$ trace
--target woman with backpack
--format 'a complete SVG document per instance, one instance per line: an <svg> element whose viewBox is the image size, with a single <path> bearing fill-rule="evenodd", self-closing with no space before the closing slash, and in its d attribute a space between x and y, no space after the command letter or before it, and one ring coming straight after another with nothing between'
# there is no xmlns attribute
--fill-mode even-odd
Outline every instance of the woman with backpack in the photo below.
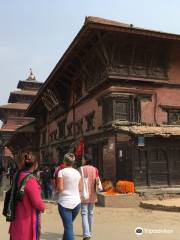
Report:
<svg viewBox="0 0 180 240"><path fill-rule="evenodd" d="M10 240L40 240L40 213L44 211L45 207L41 197L41 189L37 179L34 173L38 167L38 163L36 155L31 152L24 155L23 165L21 170L17 173L13 180L14 182L16 178L16 183L13 187L17 190L15 192L16 196L12 199L15 201L15 218L11 221L9 231L10 236Z"/></svg>

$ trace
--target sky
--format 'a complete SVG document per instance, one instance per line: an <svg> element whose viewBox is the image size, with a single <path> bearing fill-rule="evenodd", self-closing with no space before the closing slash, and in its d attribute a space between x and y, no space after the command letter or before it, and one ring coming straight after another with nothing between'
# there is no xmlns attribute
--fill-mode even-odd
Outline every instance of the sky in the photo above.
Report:
<svg viewBox="0 0 180 240"><path fill-rule="evenodd" d="M84 23L85 16L96 16L127 23L131 23L137 27L141 27L151 29L180 34L180 0L174 0L104 0L28 0L0 0L0 105L4 104L8 101L9 93L15 90L19 80L26 80L29 68L31 67L37 79L44 82L60 58Z"/></svg>

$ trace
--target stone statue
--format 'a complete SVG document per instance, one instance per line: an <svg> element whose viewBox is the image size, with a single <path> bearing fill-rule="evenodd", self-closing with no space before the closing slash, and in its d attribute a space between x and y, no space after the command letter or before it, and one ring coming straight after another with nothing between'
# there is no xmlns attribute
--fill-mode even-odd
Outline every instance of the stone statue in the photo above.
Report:
<svg viewBox="0 0 180 240"><path fill-rule="evenodd" d="M36 78L32 71L31 67L29 71L29 75L27 79L28 80L36 80Z"/></svg>

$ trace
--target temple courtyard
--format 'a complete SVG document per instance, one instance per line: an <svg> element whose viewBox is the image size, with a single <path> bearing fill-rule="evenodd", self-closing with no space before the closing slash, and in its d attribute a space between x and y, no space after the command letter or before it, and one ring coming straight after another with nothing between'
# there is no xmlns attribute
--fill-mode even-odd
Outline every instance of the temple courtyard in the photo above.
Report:
<svg viewBox="0 0 180 240"><path fill-rule="evenodd" d="M108 208L96 207L95 213L94 224L94 234L91 240L124 240L145 239L150 240L154 239L163 240L175 240L180 239L180 213L176 212L155 211L138 208ZM54 204L48 203L46 212L42 216L42 236L41 240L60 240L62 237L63 227L57 210L57 206ZM4 217L0 214L0 240L9 240L8 230L9 224L10 223L6 223ZM74 227L75 235L75 239L78 240L82 239L81 221L80 214L75 222ZM143 234L139 235L135 234L135 229L138 227L143 228ZM0 213L2 210L3 202L0 200Z"/></svg>

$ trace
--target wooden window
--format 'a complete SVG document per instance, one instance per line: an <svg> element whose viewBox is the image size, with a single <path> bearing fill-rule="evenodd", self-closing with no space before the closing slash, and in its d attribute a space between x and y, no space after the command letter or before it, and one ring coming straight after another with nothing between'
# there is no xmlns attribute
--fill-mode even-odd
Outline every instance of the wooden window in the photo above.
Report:
<svg viewBox="0 0 180 240"><path fill-rule="evenodd" d="M46 144L46 140L47 130L44 130L42 133L42 145Z"/></svg>
<svg viewBox="0 0 180 240"><path fill-rule="evenodd" d="M134 98L132 99L133 103L132 101L132 106L134 106L132 110L132 121L137 123L141 122L141 108L140 99L136 97L137 98Z"/></svg>
<svg viewBox="0 0 180 240"><path fill-rule="evenodd" d="M89 131L94 129L95 128L94 125L94 121L95 111L94 111L90 113L85 117L87 123L87 127L86 131Z"/></svg>
<svg viewBox="0 0 180 240"><path fill-rule="evenodd" d="M103 122L104 124L109 122L117 120L121 121L136 122L140 122L141 116L140 101L137 97L133 96L124 96L120 97L110 97L104 100L102 106L102 114Z"/></svg>
<svg viewBox="0 0 180 240"><path fill-rule="evenodd" d="M76 123L76 134L79 135L83 133L83 119L82 119L77 122Z"/></svg>
<svg viewBox="0 0 180 240"><path fill-rule="evenodd" d="M129 101L127 100L115 100L114 103L114 120L128 121L130 120L129 117L130 116L129 111Z"/></svg>
<svg viewBox="0 0 180 240"><path fill-rule="evenodd" d="M73 123L69 123L67 126L67 136L69 137L73 135L72 132Z"/></svg>
<svg viewBox="0 0 180 240"><path fill-rule="evenodd" d="M52 132L49 136L49 141L52 142L53 140L53 134Z"/></svg>
<svg viewBox="0 0 180 240"><path fill-rule="evenodd" d="M168 113L168 124L171 124L176 125L180 124L180 110L170 110L169 108Z"/></svg>
<svg viewBox="0 0 180 240"><path fill-rule="evenodd" d="M53 134L54 138L54 140L57 140L57 130L55 130Z"/></svg>
<svg viewBox="0 0 180 240"><path fill-rule="evenodd" d="M58 128L59 134L59 138L61 138L65 137L65 120L64 120L60 122L59 121Z"/></svg>

